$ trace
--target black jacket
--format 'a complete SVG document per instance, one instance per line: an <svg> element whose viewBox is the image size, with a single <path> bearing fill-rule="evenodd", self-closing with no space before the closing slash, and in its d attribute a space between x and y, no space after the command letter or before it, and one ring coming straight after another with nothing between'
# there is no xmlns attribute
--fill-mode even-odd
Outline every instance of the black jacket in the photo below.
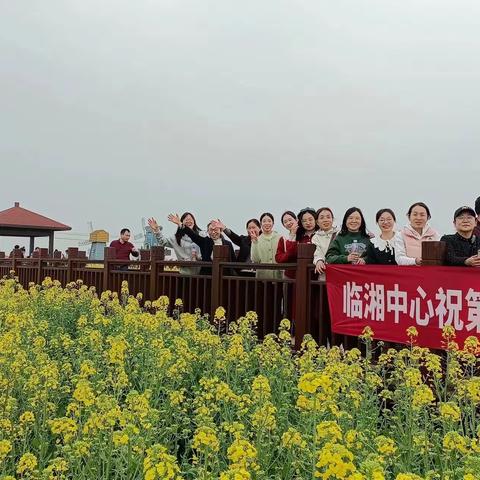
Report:
<svg viewBox="0 0 480 480"><path fill-rule="evenodd" d="M369 264L394 265L397 265L393 245L393 239L387 242L382 241L382 239L377 239L373 238L367 246L366 255L366 263Z"/></svg>
<svg viewBox="0 0 480 480"><path fill-rule="evenodd" d="M468 240L457 233L454 234L442 236L441 241L446 242L447 251L446 256L446 264L452 266L465 266L465 260L473 255L477 255L480 248L480 237L474 235Z"/></svg>
<svg viewBox="0 0 480 480"><path fill-rule="evenodd" d="M195 232L189 227L184 227L180 229L180 232L189 236L195 244L196 243L200 248L202 257L202 261L208 262L212 260L213 249L214 245L214 241L209 237L203 237ZM233 246L231 242L222 237L221 236L222 244L229 246L229 262L235 262L235 256ZM200 271L200 275L211 275L211 267L202 267ZM224 273L228 275L233 273L227 269Z"/></svg>
<svg viewBox="0 0 480 480"><path fill-rule="evenodd" d="M239 247L237 258L237 262L246 262L250 261L251 243L251 239L249 235L238 235L231 230L227 228L224 230L224 234L231 239L231 241Z"/></svg>

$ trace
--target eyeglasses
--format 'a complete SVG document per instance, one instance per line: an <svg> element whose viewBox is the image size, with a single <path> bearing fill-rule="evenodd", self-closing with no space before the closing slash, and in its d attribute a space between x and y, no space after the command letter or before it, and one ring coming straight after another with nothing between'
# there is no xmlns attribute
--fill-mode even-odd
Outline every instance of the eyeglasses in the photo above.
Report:
<svg viewBox="0 0 480 480"><path fill-rule="evenodd" d="M475 220L475 217L471 215L467 214L463 215L461 215L457 217L456 216L456 221L457 219L464 220Z"/></svg>

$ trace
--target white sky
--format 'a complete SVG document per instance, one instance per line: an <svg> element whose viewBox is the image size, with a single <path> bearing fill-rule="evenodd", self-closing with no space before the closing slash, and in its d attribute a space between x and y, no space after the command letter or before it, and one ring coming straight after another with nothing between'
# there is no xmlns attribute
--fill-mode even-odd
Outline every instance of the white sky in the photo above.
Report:
<svg viewBox="0 0 480 480"><path fill-rule="evenodd" d="M331 205L340 221L346 208L353 205L363 208L370 229L375 231L374 215L377 208L392 207L403 225L408 205L421 199L432 207L432 225L441 232L450 231L453 212L460 205L471 204L478 195L480 131L480 1L394 0L243 0L101 0L0 0L0 158L1 166L0 211L16 202L72 226L74 232L88 233L87 221L110 232L113 239L124 225L139 233L141 217L155 216L165 224L168 212L193 211L202 227L214 216L243 233L245 220L268 210L279 216L283 210ZM8 250L15 239L1 239L0 249ZM57 247L75 246L77 241L59 241Z"/></svg>

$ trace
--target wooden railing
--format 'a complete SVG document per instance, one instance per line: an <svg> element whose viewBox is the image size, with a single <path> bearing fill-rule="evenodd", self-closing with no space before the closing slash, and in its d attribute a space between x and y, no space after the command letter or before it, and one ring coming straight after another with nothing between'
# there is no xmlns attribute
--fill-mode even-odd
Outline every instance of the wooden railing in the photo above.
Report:
<svg viewBox="0 0 480 480"><path fill-rule="evenodd" d="M5 254L0 251L0 278L7 275L13 270L25 289L32 283L39 283L48 276L64 285L81 278L85 285L92 286L100 293L107 290L120 292L123 280L128 282L130 294L142 293L143 300L155 300L165 294L172 303L178 298L182 299L185 311L193 312L196 308L213 315L218 306L223 306L227 313L226 324L252 310L259 315L258 333L259 337L276 332L283 317L293 321L295 345L298 349L305 334L310 334L320 344L342 345L348 348L359 345L356 338L332 334L326 286L325 282L317 279L312 261L315 246L311 244L299 244L296 264L249 264L228 262L229 254L228 246L214 246L212 262L196 262L166 261L163 247L154 247L148 251L141 251L140 261L116 260L114 248L106 247L103 261L88 260L84 253L73 247L68 250L68 259L50 258L47 249L41 249L34 258L5 258ZM426 265L440 265L444 262L445 246L442 242L423 242L422 247L422 257ZM254 273L261 270L294 270L297 278L265 279L256 277ZM210 273L206 275L184 275L179 273L178 267L209 267ZM246 268L250 270L250 275L245 273Z"/></svg>
<svg viewBox="0 0 480 480"><path fill-rule="evenodd" d="M320 343L345 343L345 337L337 338L331 334L327 296L325 282L315 279L312 262L314 246L310 244L298 244L298 262L290 264L257 264L231 263L227 261L229 253L227 246L214 246L213 262L194 262L165 261L163 247L153 247L150 252L142 252L141 261L115 260L115 250L109 247L105 248L105 261L91 261L83 257L78 258L78 249L69 249L68 260L40 256L32 259L14 258L0 258L0 276L6 275L13 270L21 283L26 289L31 282L38 283L48 276L64 285L80 278L87 286L94 286L98 293L109 290L120 292L122 281L128 281L130 293L134 295L141 293L144 300L154 300L165 294L172 302L178 298L182 299L185 311L194 311L197 307L202 311L213 315L217 307L222 306L227 310L227 323L253 309L259 316L258 335L262 337L277 330L282 318L290 318L294 324L294 334L297 347L305 334L309 333ZM239 270L248 268L255 272L261 270L280 270L291 269L296 271L296 279L265 279L246 275ZM171 268L191 266L211 266L210 275L183 275Z"/></svg>

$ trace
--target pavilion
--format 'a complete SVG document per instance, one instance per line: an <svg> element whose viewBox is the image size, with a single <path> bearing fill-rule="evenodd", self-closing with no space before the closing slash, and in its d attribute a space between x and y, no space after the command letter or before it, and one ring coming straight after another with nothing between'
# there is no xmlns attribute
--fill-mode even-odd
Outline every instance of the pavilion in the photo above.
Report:
<svg viewBox="0 0 480 480"><path fill-rule="evenodd" d="M31 255L35 247L35 237L49 237L49 254L53 256L54 244L54 235L55 231L66 231L71 230L71 227L26 209L20 206L19 202L15 202L13 207L0 212L0 236L29 237L30 241L29 251Z"/></svg>

